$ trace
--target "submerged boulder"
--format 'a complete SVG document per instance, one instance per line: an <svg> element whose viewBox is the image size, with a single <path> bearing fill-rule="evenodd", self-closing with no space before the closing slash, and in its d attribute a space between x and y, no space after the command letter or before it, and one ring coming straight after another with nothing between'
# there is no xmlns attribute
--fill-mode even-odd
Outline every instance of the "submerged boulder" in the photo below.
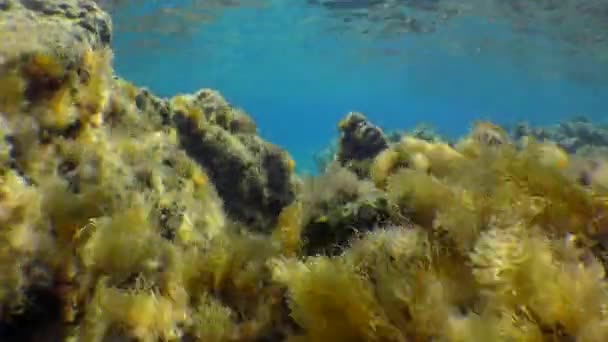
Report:
<svg viewBox="0 0 608 342"><path fill-rule="evenodd" d="M207 170L211 179L225 203L225 209L230 217L254 230L265 231L272 229L282 208L292 202L295 197L294 163L287 152L255 135L255 127L252 120L241 111L230 107L218 93L207 90L203 90L192 96L175 98L171 101L175 109L174 122L179 134L180 144L191 157Z"/></svg>
<svg viewBox="0 0 608 342"><path fill-rule="evenodd" d="M34 121L31 125L44 134L57 134L68 135L78 130L78 126L85 122L101 122L104 108L108 99L111 75L111 53L109 46L111 41L112 27L109 15L101 10L93 1L73 1L8 0L0 2L0 33L2 40L0 47L0 112L4 113L10 124L22 124L24 120L16 114L25 114Z"/></svg>
<svg viewBox="0 0 608 342"><path fill-rule="evenodd" d="M116 334L138 340L168 339L197 330L194 323L186 321L187 315L205 315L205 307L192 308L190 300L222 308L224 323L231 324L231 308L204 296L231 281L218 278L232 266L232 242L250 234L272 230L281 207L293 200L295 188L294 163L286 152L256 136L254 121L242 111L231 107L216 91L205 90L168 101L113 75L110 15L100 10L95 1L0 0L0 211L0 341L87 339L102 340ZM236 221L243 230L236 233L225 221ZM224 252L226 263L217 264L214 257ZM261 241L244 237L245 246Z"/></svg>
<svg viewBox="0 0 608 342"><path fill-rule="evenodd" d="M342 165L355 172L358 176L363 177L368 176L370 163L380 152L388 147L388 141L381 128L372 124L363 114L356 112L352 112L339 122L338 126L340 133L338 144L338 148L335 159Z"/></svg>
<svg viewBox="0 0 608 342"><path fill-rule="evenodd" d="M131 131L140 126L150 126L158 130L174 130L179 147L193 160L205 170L223 202L227 217L253 231L267 232L272 229L282 208L294 201L297 181L294 171L295 164L287 152L275 145L264 140L257 135L254 121L243 111L230 105L219 92L209 89L201 89L195 93L178 95L170 99L159 98L146 89L138 89L123 83L123 93L132 93L126 101L134 105L140 116L126 124L123 113L120 125L130 126ZM108 120L121 114L113 113Z"/></svg>

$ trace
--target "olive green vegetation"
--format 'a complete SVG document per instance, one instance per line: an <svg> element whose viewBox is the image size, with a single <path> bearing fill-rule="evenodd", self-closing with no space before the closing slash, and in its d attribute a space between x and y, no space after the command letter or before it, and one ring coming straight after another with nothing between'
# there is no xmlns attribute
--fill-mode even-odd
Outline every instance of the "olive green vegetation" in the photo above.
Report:
<svg viewBox="0 0 608 342"><path fill-rule="evenodd" d="M10 1L0 14L0 24L14 18L27 18L30 31L2 29L2 35L16 41L10 50L3 44L0 81L0 341L564 341L608 341L608 292L605 284L608 168L600 160L587 164L552 143L523 137L514 142L497 126L480 122L455 146L407 134L391 141L361 114L352 112L339 124L340 138L334 160L321 175L302 179L293 174L294 164L287 153L257 137L254 121L211 89L163 100L112 75L108 17L92 2L65 0L55 7L44 1ZM68 47L69 40L52 40L42 32L62 34L67 28L82 35ZM79 22L69 18L77 10L85 11ZM30 38L31 44L18 44L21 34Z"/></svg>

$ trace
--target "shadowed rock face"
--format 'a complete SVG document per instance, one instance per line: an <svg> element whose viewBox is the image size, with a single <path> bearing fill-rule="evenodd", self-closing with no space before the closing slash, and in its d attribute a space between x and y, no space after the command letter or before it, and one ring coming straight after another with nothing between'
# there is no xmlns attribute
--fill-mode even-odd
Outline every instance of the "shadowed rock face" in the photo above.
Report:
<svg viewBox="0 0 608 342"><path fill-rule="evenodd" d="M254 230L267 231L273 228L276 218L284 206L293 201L295 194L295 184L291 179L290 160L286 152L254 135L242 134L233 135L220 127L211 125L197 128L195 124L184 116L177 114L175 120L181 144L190 156L207 170L211 179L224 203L224 207L230 217Z"/></svg>
<svg viewBox="0 0 608 342"><path fill-rule="evenodd" d="M282 209L294 200L297 180L293 172L294 164L287 152L257 136L254 122L245 112L231 106L216 90L203 89L193 94L175 96L172 100L160 99L144 88L134 96L134 102L138 109L148 117L150 122L176 129L180 146L191 158L204 168L223 202L223 207L230 218L248 229L266 232L273 228L277 217Z"/></svg>
<svg viewBox="0 0 608 342"><path fill-rule="evenodd" d="M363 114L354 112L349 114L341 121L339 129L341 133L337 158L342 164L353 160L358 161L372 159L379 153L389 145L381 129L369 122Z"/></svg>

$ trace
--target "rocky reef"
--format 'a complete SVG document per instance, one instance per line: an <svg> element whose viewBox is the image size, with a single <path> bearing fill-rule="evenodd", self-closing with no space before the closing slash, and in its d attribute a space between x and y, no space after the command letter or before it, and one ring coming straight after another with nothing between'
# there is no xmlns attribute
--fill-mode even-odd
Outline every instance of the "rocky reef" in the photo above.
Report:
<svg viewBox="0 0 608 342"><path fill-rule="evenodd" d="M608 340L608 290L606 282L608 218L608 167L595 156L585 164L562 145L527 134L525 139L514 139L501 128L486 122L476 123L469 134L453 144L420 132L387 136L360 113L350 113L340 122L338 143L321 175L301 179L294 174L294 162L287 152L257 136L254 120L209 88L164 100L113 75L110 18L91 0L34 1L28 0L0 0L0 158L0 341L581 341Z"/></svg>
<svg viewBox="0 0 608 342"><path fill-rule="evenodd" d="M579 116L549 127L531 127L525 123L518 124L513 130L512 134L516 140L527 137L532 137L538 140L547 140L554 141L568 153L582 155L589 155L605 153L608 148L608 125L595 123L583 116Z"/></svg>

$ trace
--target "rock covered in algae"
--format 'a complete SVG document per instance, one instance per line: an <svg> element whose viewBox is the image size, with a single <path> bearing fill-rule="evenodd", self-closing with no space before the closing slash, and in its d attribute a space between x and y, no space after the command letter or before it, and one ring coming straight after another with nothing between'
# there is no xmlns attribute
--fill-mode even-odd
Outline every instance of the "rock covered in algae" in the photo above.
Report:
<svg viewBox="0 0 608 342"><path fill-rule="evenodd" d="M338 126L340 134L336 156L336 160L342 165L347 167L360 175L364 175L367 171L368 162L376 156L381 151L387 147L388 143L383 131L377 126L371 124L363 114L358 112L352 112L339 122Z"/></svg>
<svg viewBox="0 0 608 342"><path fill-rule="evenodd" d="M362 113L349 113L338 124L340 135L337 139L333 139L326 147L314 153L313 158L315 162L316 171L322 173L335 161L340 161L341 164L363 175L368 172L369 161L374 158L389 145L400 141L403 136L410 136L431 142L440 142L445 140L428 124L420 123L410 131L400 130L391 130L385 133L378 127L369 122ZM357 137L356 129L363 131L368 130L368 133L359 132L359 137ZM357 125L362 125L358 128L357 129Z"/></svg>
<svg viewBox="0 0 608 342"><path fill-rule="evenodd" d="M250 229L267 230L273 226L282 208L294 200L295 183L293 178L294 162L286 152L255 135L256 130L253 121L243 112L230 106L217 92L207 89L203 89L195 94L177 96L170 100L175 111L174 122L178 132L181 145L191 157L209 171L209 175L225 202L225 208L231 217L247 225Z"/></svg>
<svg viewBox="0 0 608 342"><path fill-rule="evenodd" d="M135 91L134 97L137 108L146 114L149 122L175 128L180 147L195 161L204 168L225 204L225 208L230 218L247 226L250 230L267 231L272 229L282 208L293 201L295 189L297 183L294 174L295 163L286 152L256 135L256 127L254 121L240 109L232 107L218 92L210 89L202 89L193 94L182 94L169 99L160 99L144 89Z"/></svg>
<svg viewBox="0 0 608 342"><path fill-rule="evenodd" d="M84 43L96 49L109 46L112 35L112 27L110 17L107 13L100 9L94 1L58 0L53 1L37 0L3 0L0 5L2 20L2 31L7 33L3 44L4 50L12 50L13 56L34 51L39 48L42 52L50 52L46 49L64 53L66 60L75 61L75 56L68 55L79 53L73 48L79 43ZM38 31L45 34L37 34Z"/></svg>
<svg viewBox="0 0 608 342"><path fill-rule="evenodd" d="M516 139L520 139L526 137L533 137L539 140L550 140L555 142L569 153L586 154L593 154L599 149L604 149L608 148L608 128L604 125L597 124L584 117L577 117L549 127L531 127L524 123L518 124L514 130L513 134Z"/></svg>
<svg viewBox="0 0 608 342"><path fill-rule="evenodd" d="M395 215L385 193L376 188L371 181L359 179L356 174L346 168L340 166L336 163L331 163L321 175L304 179L299 197L303 212L299 222L303 241L302 250L304 254L311 255L321 254L328 255L340 255L353 238L366 232L385 226L397 221Z"/></svg>
<svg viewBox="0 0 608 342"><path fill-rule="evenodd" d="M237 339L265 326L263 319L236 319L236 309L251 298L242 294L259 285L253 276L264 262L265 240L240 236L226 221L237 221L248 230L271 231L282 205L289 203L294 193L293 162L285 152L255 136L255 124L246 114L227 105L219 94L208 90L198 92L192 105L206 115L204 119L185 115L177 102L159 98L112 75L111 28L109 17L92 1L23 1L2 1L0 26L3 43L0 49L0 235L0 338L4 341L68 340L97 341L117 335L142 340L193 338L213 340ZM240 272L237 284L230 273L245 266L253 273ZM261 298L271 298L271 291L253 292ZM230 248L243 244L237 258ZM199 147L215 153L197 154Z"/></svg>
<svg viewBox="0 0 608 342"><path fill-rule="evenodd" d="M111 25L109 16L91 2L63 1L28 1L9 0L1 2L0 19L0 31L3 37L0 49L0 111L3 117L3 133L11 132L21 121L26 121L20 126L29 126L33 130L54 130L61 131L83 118L74 109L83 109L84 115L96 114L104 103L108 93L106 89L109 79L109 56L106 52L111 36ZM14 136L9 136L10 143L14 143Z"/></svg>

